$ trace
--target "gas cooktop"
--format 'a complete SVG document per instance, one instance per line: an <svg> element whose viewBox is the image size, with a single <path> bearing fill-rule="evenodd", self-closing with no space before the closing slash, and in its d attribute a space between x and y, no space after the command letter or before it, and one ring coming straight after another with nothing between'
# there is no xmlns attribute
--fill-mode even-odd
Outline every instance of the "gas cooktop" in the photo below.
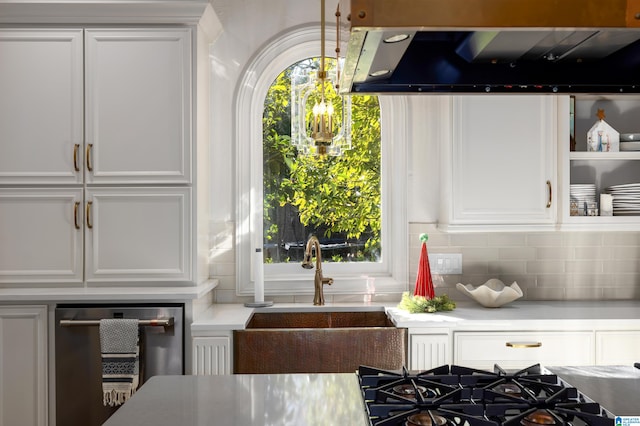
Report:
<svg viewBox="0 0 640 426"><path fill-rule="evenodd" d="M360 367L357 373L369 420L371 426L544 426L612 426L614 422L612 414L555 375L548 372L537 364L519 371L507 371L496 365L493 372L452 365L445 365L429 370L417 372L404 369L400 371L382 370L365 366Z"/></svg>

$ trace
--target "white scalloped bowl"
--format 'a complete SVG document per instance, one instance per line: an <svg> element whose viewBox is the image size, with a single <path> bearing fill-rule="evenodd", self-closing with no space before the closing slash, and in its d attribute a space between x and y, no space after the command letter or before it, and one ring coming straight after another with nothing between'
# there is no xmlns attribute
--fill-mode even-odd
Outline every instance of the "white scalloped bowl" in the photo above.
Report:
<svg viewBox="0 0 640 426"><path fill-rule="evenodd" d="M465 285L461 283L456 284L457 289L483 306L490 308L496 308L511 302L523 296L522 291L515 281L510 286L506 286L503 282L497 279L490 279L485 284L475 287L470 284Z"/></svg>

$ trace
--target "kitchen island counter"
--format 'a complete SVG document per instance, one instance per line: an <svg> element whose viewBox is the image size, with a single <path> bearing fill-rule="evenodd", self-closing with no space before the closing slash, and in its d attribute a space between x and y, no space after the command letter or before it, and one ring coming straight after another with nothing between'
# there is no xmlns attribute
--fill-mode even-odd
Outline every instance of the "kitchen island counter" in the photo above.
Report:
<svg viewBox="0 0 640 426"><path fill-rule="evenodd" d="M103 426L166 426L235 425L251 426L274 425L346 425L355 426L368 424L365 410L356 375L352 373L338 374L278 374L256 375L200 376L155 376L148 380L129 401L124 404Z"/></svg>
<svg viewBox="0 0 640 426"><path fill-rule="evenodd" d="M630 366L586 366L548 367L549 371L556 374L570 385L576 387L583 393L616 416L629 416L640 417L640 369Z"/></svg>

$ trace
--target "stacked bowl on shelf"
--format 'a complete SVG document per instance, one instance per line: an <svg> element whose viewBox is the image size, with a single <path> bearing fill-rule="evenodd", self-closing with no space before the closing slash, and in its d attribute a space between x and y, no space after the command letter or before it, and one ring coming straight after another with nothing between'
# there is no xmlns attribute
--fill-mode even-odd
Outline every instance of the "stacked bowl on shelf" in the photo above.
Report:
<svg viewBox="0 0 640 426"><path fill-rule="evenodd" d="M640 133L621 133L620 136L620 151L640 151Z"/></svg>

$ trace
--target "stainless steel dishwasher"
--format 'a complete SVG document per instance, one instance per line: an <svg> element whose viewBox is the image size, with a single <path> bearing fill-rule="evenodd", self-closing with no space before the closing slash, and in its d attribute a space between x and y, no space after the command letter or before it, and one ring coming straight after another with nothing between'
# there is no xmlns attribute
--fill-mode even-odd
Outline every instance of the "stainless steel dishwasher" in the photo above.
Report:
<svg viewBox="0 0 640 426"><path fill-rule="evenodd" d="M99 329L100 318L115 318L140 319L140 386L149 378L156 375L184 375L184 304L135 304L108 305L100 304L85 305L71 304L59 304L55 311L55 324L56 426L100 426L119 408L103 406L102 393L102 371Z"/></svg>

